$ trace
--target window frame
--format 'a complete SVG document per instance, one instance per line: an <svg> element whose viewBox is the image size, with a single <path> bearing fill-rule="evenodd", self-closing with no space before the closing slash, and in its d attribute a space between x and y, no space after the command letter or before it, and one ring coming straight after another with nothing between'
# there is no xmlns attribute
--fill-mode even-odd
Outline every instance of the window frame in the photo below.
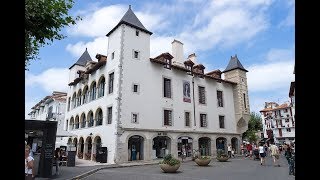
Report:
<svg viewBox="0 0 320 180"><path fill-rule="evenodd" d="M200 112L199 115L199 121L200 119L199 126L201 128L208 128L208 117L207 113ZM204 116L205 118L205 125L207 126L202 126L203 122L202 124L203 120L202 117L203 119L203 115L206 115Z"/></svg>
<svg viewBox="0 0 320 180"><path fill-rule="evenodd" d="M134 50L133 48L132 53L132 58L138 60L140 60L141 54L142 53L138 50ZM135 56L137 52L138 57L135 57Z"/></svg>
<svg viewBox="0 0 320 180"><path fill-rule="evenodd" d="M131 122L135 124L139 124L139 113L133 112L131 114ZM134 122L134 115L136 115L136 122Z"/></svg>
<svg viewBox="0 0 320 180"><path fill-rule="evenodd" d="M226 129L225 120L225 115L220 115L218 116L219 120L218 123L219 121L219 128L222 129ZM221 124L220 117L223 117L223 127L221 127Z"/></svg>
<svg viewBox="0 0 320 180"><path fill-rule="evenodd" d="M162 126L165 127L171 126L172 128L173 124L173 118L174 120L173 113L173 109L168 108L164 108L162 112L163 112L162 115L163 113L162 117L163 115L162 122ZM165 125L165 111L167 111L171 112L171 125L170 123L170 119L168 119L168 124L170 125Z"/></svg>
<svg viewBox="0 0 320 180"><path fill-rule="evenodd" d="M201 85L198 85L198 104L201 105L206 105L207 103L206 93L206 89L205 86ZM203 94L204 92L204 103L200 102L200 88L203 88L204 89Z"/></svg>
<svg viewBox="0 0 320 180"><path fill-rule="evenodd" d="M192 123L191 118L191 112L189 111L184 111L184 116L185 124L184 122L185 127L192 127L191 126L191 121ZM186 121L187 122L186 116L187 118L186 113L189 113L189 125L187 126L186 123L187 125Z"/></svg>
<svg viewBox="0 0 320 180"><path fill-rule="evenodd" d="M162 78L162 88L163 86L162 91L162 97L164 98L173 99L172 83L172 78L171 78L164 76ZM170 92L170 97L166 97L165 95L166 95L165 91L166 93L165 88L166 88L165 83L165 79L171 80L170 81L170 90L169 94Z"/></svg>
<svg viewBox="0 0 320 180"><path fill-rule="evenodd" d="M109 125L107 124L112 124L113 112L113 106L108 106L107 109L107 119L106 124ZM110 114L110 110L111 108L111 112Z"/></svg>
<svg viewBox="0 0 320 180"><path fill-rule="evenodd" d="M114 71L111 71L108 75L108 94L113 94L114 90L114 83L115 75ZM110 79L111 75L110 77L111 73L113 75L112 78L112 87L111 84L111 77Z"/></svg>
<svg viewBox="0 0 320 180"><path fill-rule="evenodd" d="M223 91L218 89L216 92L217 96L217 107L219 108L223 108L224 106L224 100L223 93L224 95ZM221 98L222 104L221 102L222 106L220 106L218 92L221 92Z"/></svg>
<svg viewBox="0 0 320 180"><path fill-rule="evenodd" d="M140 94L140 85L137 83L133 83L132 86L132 92L136 94ZM135 91L135 86L137 86L137 90L135 93L134 89Z"/></svg>

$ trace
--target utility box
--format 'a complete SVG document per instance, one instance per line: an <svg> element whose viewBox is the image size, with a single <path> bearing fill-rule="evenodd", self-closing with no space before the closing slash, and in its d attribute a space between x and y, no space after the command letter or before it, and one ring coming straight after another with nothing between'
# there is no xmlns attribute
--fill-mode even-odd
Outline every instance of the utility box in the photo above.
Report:
<svg viewBox="0 0 320 180"><path fill-rule="evenodd" d="M67 160L67 166L70 167L74 167L75 165L76 151L77 150L73 150L76 148L73 149L72 147L71 150L68 151Z"/></svg>
<svg viewBox="0 0 320 180"><path fill-rule="evenodd" d="M107 147L99 147L97 150L96 157L96 161L102 163L107 163L107 157L108 151Z"/></svg>

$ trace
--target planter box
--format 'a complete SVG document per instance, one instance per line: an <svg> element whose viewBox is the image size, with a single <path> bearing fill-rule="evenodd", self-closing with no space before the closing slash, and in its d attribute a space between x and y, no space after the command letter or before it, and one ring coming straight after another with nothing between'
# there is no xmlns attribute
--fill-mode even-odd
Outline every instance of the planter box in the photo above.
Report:
<svg viewBox="0 0 320 180"><path fill-rule="evenodd" d="M197 158L196 160L195 158L195 162L200 166L206 166L211 162L211 158L209 159L201 159Z"/></svg>
<svg viewBox="0 0 320 180"><path fill-rule="evenodd" d="M181 164L180 162L179 164L172 166L171 166L167 164L159 164L161 169L166 173L175 173L179 168Z"/></svg>
<svg viewBox="0 0 320 180"><path fill-rule="evenodd" d="M217 160L221 162L225 162L228 161L229 157L225 157L224 156L220 157L217 157Z"/></svg>

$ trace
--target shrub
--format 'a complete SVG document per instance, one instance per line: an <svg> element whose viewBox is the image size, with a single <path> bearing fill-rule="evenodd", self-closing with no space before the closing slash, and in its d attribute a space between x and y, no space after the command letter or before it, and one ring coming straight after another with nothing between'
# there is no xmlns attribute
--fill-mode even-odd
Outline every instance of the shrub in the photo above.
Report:
<svg viewBox="0 0 320 180"><path fill-rule="evenodd" d="M165 156L163 160L163 161L158 162L161 164L167 164L171 166L175 166L174 165L180 164L180 161L172 156L173 155L169 154Z"/></svg>
<svg viewBox="0 0 320 180"><path fill-rule="evenodd" d="M218 149L217 152L217 157L228 157L228 155L224 153L224 150L220 149Z"/></svg>
<svg viewBox="0 0 320 180"><path fill-rule="evenodd" d="M211 159L211 156L201 156L197 158L200 159L206 160L207 159Z"/></svg>

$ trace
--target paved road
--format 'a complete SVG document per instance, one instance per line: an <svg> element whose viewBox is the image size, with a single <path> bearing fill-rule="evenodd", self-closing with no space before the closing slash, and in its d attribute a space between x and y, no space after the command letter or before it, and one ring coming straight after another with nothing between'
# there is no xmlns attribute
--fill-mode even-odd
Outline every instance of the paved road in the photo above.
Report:
<svg viewBox="0 0 320 180"><path fill-rule="evenodd" d="M288 174L288 166L285 158L282 156L280 159L280 163L281 167L273 167L271 156L266 159L266 165L261 166L260 161L247 159L240 157L232 159L228 162L217 162L214 158L211 162L208 167L199 167L192 161L182 163L177 173L173 174L167 173L163 173L158 165L150 165L130 167L105 169L99 171L82 179L89 180L106 180L104 179L113 180L293 180L296 178L293 176Z"/></svg>

